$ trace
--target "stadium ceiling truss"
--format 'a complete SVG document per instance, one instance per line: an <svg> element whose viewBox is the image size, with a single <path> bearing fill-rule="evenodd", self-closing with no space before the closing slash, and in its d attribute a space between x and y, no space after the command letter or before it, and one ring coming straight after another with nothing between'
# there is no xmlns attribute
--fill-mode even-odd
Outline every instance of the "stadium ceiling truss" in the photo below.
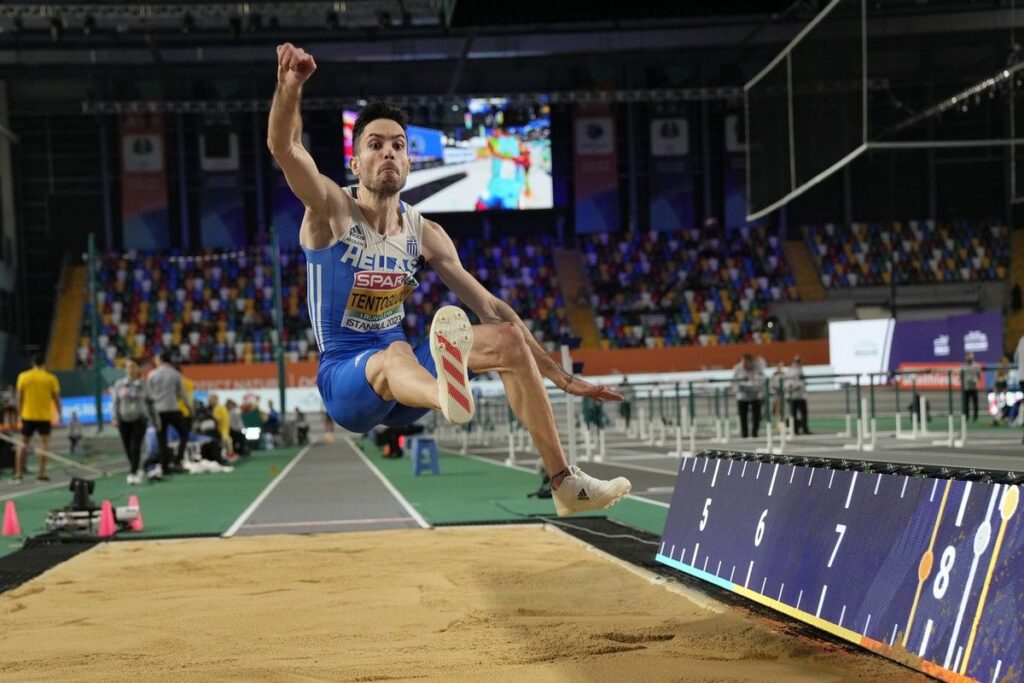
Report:
<svg viewBox="0 0 1024 683"><path fill-rule="evenodd" d="M471 97L484 99L495 98L505 99L518 103L584 104L611 103L662 103L704 101L725 101L737 104L742 101L742 90L737 87L715 87L710 88L588 91L571 91L536 93L506 93L486 94L474 93ZM229 100L122 101L86 101L82 103L82 112L86 114L107 114L184 113L194 114L215 113L267 112L270 105L270 99L233 99ZM365 105L366 100L351 98L303 98L303 111L341 110L345 108L357 108ZM388 96L389 100L403 106L450 104L464 101L467 96L407 95L403 96Z"/></svg>

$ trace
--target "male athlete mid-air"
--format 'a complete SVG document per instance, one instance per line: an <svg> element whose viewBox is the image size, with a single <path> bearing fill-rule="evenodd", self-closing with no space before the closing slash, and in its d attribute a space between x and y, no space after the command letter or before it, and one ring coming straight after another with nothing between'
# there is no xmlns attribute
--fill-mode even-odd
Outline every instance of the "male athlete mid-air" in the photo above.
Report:
<svg viewBox="0 0 1024 683"><path fill-rule="evenodd" d="M312 55L288 43L278 46L278 82L269 118L268 145L293 191L305 206L299 241L307 260L307 303L320 354L318 386L329 416L344 428L362 434L377 425L400 426L414 422L430 410L439 410L451 423L464 424L472 418L475 409L469 374L496 371L501 377L512 410L529 431L550 477L558 515L608 507L630 492L630 481L621 477L604 482L566 463L542 377L547 377L566 392L599 400L622 400L617 392L566 373L548 356L513 309L488 291L464 268L451 239L441 227L398 198L410 171L404 111L384 103L369 104L358 115L353 132L354 151L350 163L359 185L344 189L321 173L301 141L300 103L302 87L317 68ZM404 300L418 284L414 274L425 259L444 282L483 323L472 327L463 309L448 305L435 312L428 342L412 349L403 332Z"/></svg>

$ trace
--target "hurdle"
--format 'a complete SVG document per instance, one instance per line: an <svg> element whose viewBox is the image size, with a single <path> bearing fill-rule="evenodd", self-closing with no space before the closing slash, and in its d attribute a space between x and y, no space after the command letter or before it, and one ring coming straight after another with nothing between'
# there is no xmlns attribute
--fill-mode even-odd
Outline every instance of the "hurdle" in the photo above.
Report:
<svg viewBox="0 0 1024 683"><path fill-rule="evenodd" d="M107 476L107 473L97 468L81 463L75 461L67 457L33 445L33 452L51 459L68 467L81 470L97 476ZM21 446L23 442L19 439L14 438L5 433L0 433L0 439L15 446Z"/></svg>

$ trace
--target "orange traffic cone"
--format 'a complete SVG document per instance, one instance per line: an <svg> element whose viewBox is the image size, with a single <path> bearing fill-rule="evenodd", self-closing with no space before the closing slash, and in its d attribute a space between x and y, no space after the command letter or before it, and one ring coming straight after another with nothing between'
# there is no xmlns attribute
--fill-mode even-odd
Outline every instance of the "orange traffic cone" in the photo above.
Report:
<svg viewBox="0 0 1024 683"><path fill-rule="evenodd" d="M20 536L21 532L13 499L6 502L2 530L2 536Z"/></svg>
<svg viewBox="0 0 1024 683"><path fill-rule="evenodd" d="M136 518L130 523L130 528L134 531L144 531L144 526L143 519L140 505L137 496L133 494L129 498L129 506L135 506L138 510Z"/></svg>
<svg viewBox="0 0 1024 683"><path fill-rule="evenodd" d="M114 535L116 531L116 524L114 518L113 509L109 500L104 500L102 504L99 527L97 535L102 538L110 537Z"/></svg>

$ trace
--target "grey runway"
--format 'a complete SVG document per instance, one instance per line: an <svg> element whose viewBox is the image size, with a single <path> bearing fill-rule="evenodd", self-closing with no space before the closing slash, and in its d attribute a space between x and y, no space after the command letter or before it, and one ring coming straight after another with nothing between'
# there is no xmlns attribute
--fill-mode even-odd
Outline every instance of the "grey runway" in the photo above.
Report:
<svg viewBox="0 0 1024 683"><path fill-rule="evenodd" d="M287 534L413 528L421 526L377 476L368 464L346 439L340 439L334 444L313 444L290 471L283 472L275 488L262 499L234 535Z"/></svg>

